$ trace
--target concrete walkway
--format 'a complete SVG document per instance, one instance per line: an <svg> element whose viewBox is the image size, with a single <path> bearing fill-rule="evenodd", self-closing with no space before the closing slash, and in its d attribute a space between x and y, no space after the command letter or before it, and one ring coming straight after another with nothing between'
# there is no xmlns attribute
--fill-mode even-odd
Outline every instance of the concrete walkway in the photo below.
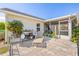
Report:
<svg viewBox="0 0 79 59"><path fill-rule="evenodd" d="M76 56L77 54L77 48L76 44L73 43L67 40L63 40L59 39L57 40L51 40L47 41L47 47L45 48L37 47L33 47L32 45L32 41L27 41L26 43L26 41L20 44L17 44L19 50L20 56Z"/></svg>

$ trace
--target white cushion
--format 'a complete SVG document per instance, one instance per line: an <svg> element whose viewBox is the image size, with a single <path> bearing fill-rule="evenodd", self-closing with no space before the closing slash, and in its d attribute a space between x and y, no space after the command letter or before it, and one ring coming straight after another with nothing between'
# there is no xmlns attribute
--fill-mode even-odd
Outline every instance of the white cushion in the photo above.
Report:
<svg viewBox="0 0 79 59"><path fill-rule="evenodd" d="M24 39L25 37L25 35L23 34L21 34L21 39Z"/></svg>

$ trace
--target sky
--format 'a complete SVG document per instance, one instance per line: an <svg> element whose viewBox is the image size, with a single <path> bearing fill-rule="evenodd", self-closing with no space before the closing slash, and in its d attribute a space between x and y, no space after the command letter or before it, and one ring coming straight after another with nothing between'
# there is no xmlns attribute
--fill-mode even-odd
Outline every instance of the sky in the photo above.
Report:
<svg viewBox="0 0 79 59"><path fill-rule="evenodd" d="M12 3L0 3L0 8L8 8L18 11L29 14L35 16L45 19L49 19L58 17L67 15L75 13L79 13L79 4L77 3L36 3L38 4L34 3L36 4L32 3L14 3L16 4Z"/></svg>

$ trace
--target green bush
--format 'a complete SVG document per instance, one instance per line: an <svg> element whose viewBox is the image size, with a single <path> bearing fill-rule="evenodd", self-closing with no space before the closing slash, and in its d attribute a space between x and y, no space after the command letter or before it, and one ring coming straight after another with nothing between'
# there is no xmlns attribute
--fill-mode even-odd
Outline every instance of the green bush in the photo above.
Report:
<svg viewBox="0 0 79 59"><path fill-rule="evenodd" d="M73 37L72 40L72 42L76 43L77 42L77 38L75 37Z"/></svg>
<svg viewBox="0 0 79 59"><path fill-rule="evenodd" d="M77 23L76 17L72 22L72 40L71 41L75 43L77 43L79 35L79 26L76 25Z"/></svg>
<svg viewBox="0 0 79 59"><path fill-rule="evenodd" d="M52 38L53 38L57 37L55 36L55 32L50 30L44 32L44 36L48 36Z"/></svg>
<svg viewBox="0 0 79 59"><path fill-rule="evenodd" d="M74 26L76 27L73 27L72 32L73 30L72 35L72 42L75 42L76 43L78 39L79 35L79 27L78 26Z"/></svg>
<svg viewBox="0 0 79 59"><path fill-rule="evenodd" d="M8 22L8 23L7 27L9 31L10 31L17 36L18 36L22 33L23 27L23 26L22 22L21 22L17 20L15 20Z"/></svg>
<svg viewBox="0 0 79 59"><path fill-rule="evenodd" d="M4 22L0 22L0 30L5 30L5 23Z"/></svg>
<svg viewBox="0 0 79 59"><path fill-rule="evenodd" d="M5 23L4 22L0 22L0 41L4 40L5 38Z"/></svg>
<svg viewBox="0 0 79 59"><path fill-rule="evenodd" d="M8 47L3 47L1 48L0 49L0 54L4 54L4 53L8 52Z"/></svg>
<svg viewBox="0 0 79 59"><path fill-rule="evenodd" d="M55 32L52 32L51 36L52 34L52 38L56 38Z"/></svg>

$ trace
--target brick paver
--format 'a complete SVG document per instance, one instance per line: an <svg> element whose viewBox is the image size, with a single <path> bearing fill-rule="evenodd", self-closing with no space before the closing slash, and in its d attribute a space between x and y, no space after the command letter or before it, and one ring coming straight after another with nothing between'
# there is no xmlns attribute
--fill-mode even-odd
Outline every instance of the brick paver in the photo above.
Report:
<svg viewBox="0 0 79 59"><path fill-rule="evenodd" d="M59 40L49 40L47 43L47 47L46 48L36 47L31 46L31 44L32 43L28 42L28 46L30 43L30 47L27 46L27 42L23 42L22 44L18 44L18 48L20 53L20 55L25 56L76 56L77 54L76 50L77 52L77 48L76 44L72 43L71 41L58 39ZM32 41L31 40L31 42L32 42ZM22 46L21 47L21 45L22 45ZM24 46L23 47L23 45L24 45Z"/></svg>

